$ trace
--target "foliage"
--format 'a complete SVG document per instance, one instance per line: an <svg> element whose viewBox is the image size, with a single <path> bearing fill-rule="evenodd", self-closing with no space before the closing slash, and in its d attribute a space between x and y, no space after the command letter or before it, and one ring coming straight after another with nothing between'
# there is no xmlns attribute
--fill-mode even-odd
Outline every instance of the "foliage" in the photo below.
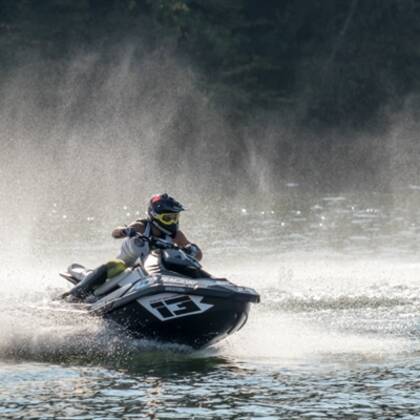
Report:
<svg viewBox="0 0 420 420"><path fill-rule="evenodd" d="M203 87L216 102L223 103L233 112L245 117L259 109L282 111L306 123L324 126L364 127L374 123L381 115L385 106L399 106L407 94L418 91L420 59L420 0L414 0L220 0L0 0L0 60L11 63L16 56L37 46L51 58L59 58L75 47L89 47L127 37L135 38L145 36L139 29L147 24L157 44L163 35L175 44L179 53L201 69Z"/></svg>

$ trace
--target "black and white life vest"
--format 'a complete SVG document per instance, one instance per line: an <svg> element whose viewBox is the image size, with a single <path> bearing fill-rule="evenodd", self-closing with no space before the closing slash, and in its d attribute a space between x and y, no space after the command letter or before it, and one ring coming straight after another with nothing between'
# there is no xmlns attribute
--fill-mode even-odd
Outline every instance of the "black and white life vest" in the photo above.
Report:
<svg viewBox="0 0 420 420"><path fill-rule="evenodd" d="M148 241L140 237L135 237L131 238L125 238L122 243L120 251L116 258L123 260L127 266L131 266L138 262L143 264L146 258L150 252L150 246ZM143 234L145 237L150 238L153 236L152 231L152 222L148 220L137 220L144 224L145 228ZM169 242L173 242L173 237L168 234L164 234L164 236L159 238Z"/></svg>

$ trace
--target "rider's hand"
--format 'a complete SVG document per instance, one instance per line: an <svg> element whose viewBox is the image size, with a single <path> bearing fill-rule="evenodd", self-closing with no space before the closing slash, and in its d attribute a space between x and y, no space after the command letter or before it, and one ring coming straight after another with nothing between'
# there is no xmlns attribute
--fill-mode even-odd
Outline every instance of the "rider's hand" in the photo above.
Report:
<svg viewBox="0 0 420 420"><path fill-rule="evenodd" d="M191 256L195 258L198 254L199 253L199 249L197 245L190 243L183 248L183 250L186 254Z"/></svg>

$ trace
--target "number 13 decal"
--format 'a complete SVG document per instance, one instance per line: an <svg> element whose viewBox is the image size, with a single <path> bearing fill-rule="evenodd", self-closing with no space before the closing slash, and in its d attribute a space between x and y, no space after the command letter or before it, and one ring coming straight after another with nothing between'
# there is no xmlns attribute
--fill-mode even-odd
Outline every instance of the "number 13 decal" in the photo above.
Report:
<svg viewBox="0 0 420 420"><path fill-rule="evenodd" d="M201 302L203 298L202 296L188 295L175 295L166 293L168 294L161 294L157 296L146 297L138 299L139 303L155 316L162 321L168 320L185 316L192 314L196 314L204 312L213 307L213 305L204 303Z"/></svg>

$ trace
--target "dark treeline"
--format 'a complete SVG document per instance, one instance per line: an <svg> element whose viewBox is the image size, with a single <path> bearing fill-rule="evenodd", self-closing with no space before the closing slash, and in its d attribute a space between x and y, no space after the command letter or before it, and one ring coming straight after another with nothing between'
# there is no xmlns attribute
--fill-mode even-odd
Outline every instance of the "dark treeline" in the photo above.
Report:
<svg viewBox="0 0 420 420"><path fill-rule="evenodd" d="M39 101L29 110L27 97L18 102L11 87L3 120L10 124L16 109L34 115L43 111L39 119L55 121L60 108L66 109L66 121L91 130L100 119L92 110L103 113L102 120L109 122L114 114L108 100L114 95L123 117L113 125L118 139L118 127L132 121L141 125L142 113L151 112L162 127L160 132L163 164L170 166L184 150L198 154L197 165L202 164L201 155L209 156L208 167L220 164L219 154L234 178L273 190L289 179L324 188L372 188L390 189L397 179L400 185L420 183L418 164L417 118L420 86L420 0L41 0L0 0L0 86L5 92L11 81ZM130 51L129 68L115 82L125 88L110 90L109 78L120 68L127 46ZM84 62L73 57L95 56L90 67ZM141 128L126 135L142 139ZM154 70L146 69L149 56ZM191 167L191 173L203 173L196 168ZM134 86L126 88L132 79Z"/></svg>
<svg viewBox="0 0 420 420"><path fill-rule="evenodd" d="M35 47L51 58L64 55L74 48L86 48L129 37L134 41L147 33L150 42L172 42L178 52L201 70L203 86L216 101L222 98L232 116L251 113L258 109L291 111L299 121L322 126L363 127L374 124L384 111L384 107L398 107L407 94L415 92L419 87L420 51L420 1L415 0L136 0L0 0L0 50L2 62L7 64Z"/></svg>

